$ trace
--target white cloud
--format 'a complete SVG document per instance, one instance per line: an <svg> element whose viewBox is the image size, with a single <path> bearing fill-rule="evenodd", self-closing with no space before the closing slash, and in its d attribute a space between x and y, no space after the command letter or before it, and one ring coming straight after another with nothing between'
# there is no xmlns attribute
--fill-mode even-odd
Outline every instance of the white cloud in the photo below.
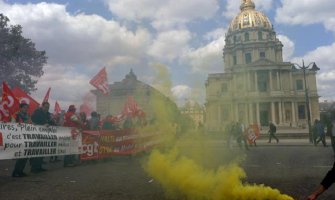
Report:
<svg viewBox="0 0 335 200"><path fill-rule="evenodd" d="M322 46L310 52L306 53L303 57L299 57L292 59L292 61L301 65L302 65L302 60L303 58L305 62L305 66L310 64L311 62L315 62L320 69L320 70L317 74L318 92L320 96L321 94L322 99L333 99L335 96L334 86L335 84L335 58L333 55L335 51L335 43L331 44L333 45L326 46Z"/></svg>
<svg viewBox="0 0 335 200"><path fill-rule="evenodd" d="M189 98L191 94L191 90L192 90L189 86L185 85L178 85L176 86L171 89L174 97L176 97L176 99L185 100L183 99Z"/></svg>
<svg viewBox="0 0 335 200"><path fill-rule="evenodd" d="M293 41L288 38L287 36L283 35L278 35L277 38L282 42L283 46L283 59L284 61L288 61L291 57L293 54L295 49L295 45Z"/></svg>
<svg viewBox="0 0 335 200"><path fill-rule="evenodd" d="M222 36L215 40L210 41L209 43L204 46L200 47L196 49L189 49L189 52L183 57L183 61L190 64L191 65L194 72L202 73L206 74L208 73L219 72L223 72L223 67L222 50L224 46L225 42L224 41L224 35L222 35Z"/></svg>
<svg viewBox="0 0 335 200"><path fill-rule="evenodd" d="M106 66L110 70L124 68L123 70L113 71L111 82L120 81L129 70L130 66L133 68L143 68L136 71L145 71L147 52L149 46L152 42L151 35L147 30L140 27L133 31L121 26L119 22L111 20L107 20L97 15L87 15L83 14L71 15L66 10L66 5L52 3L24 4L7 4L0 0L0 12L7 16L10 20L11 24L20 24L23 28L23 36L30 39L35 43L38 50L45 50L48 57L48 64L44 69L45 73L39 80L37 86L38 90L34 94L38 100L43 98L45 92L48 87L53 87L51 97L62 102L75 103L75 101L81 101L81 97L87 93L93 87L88 84L90 79L102 66Z"/></svg>
<svg viewBox="0 0 335 200"><path fill-rule="evenodd" d="M152 45L148 50L148 54L152 56L156 59L158 59L162 61L172 61L179 57L187 49L189 40L191 39L191 33L187 30L174 30L172 31L162 32L158 34L157 38L154 41Z"/></svg>
<svg viewBox="0 0 335 200"><path fill-rule="evenodd" d="M211 17L216 13L219 8L218 2L215 0L209 0L205 1L201 0L180 0L177 2L174 0L156 1L158 0L136 0L138 1L130 0L106 0L106 4L107 3L111 12L119 17L132 21L138 22L144 19L149 20L156 29L170 29L170 28L182 26L191 21L197 19L207 19Z"/></svg>
<svg viewBox="0 0 335 200"><path fill-rule="evenodd" d="M331 30L335 31L334 21L335 21L334 13L335 5L335 0L281 0L282 6L276 10L276 15L275 20L279 23L295 25L300 24L306 25L316 23L324 23L325 27Z"/></svg>
<svg viewBox="0 0 335 200"><path fill-rule="evenodd" d="M237 0L227 0L227 4L225 10L223 14L226 18L230 19L236 16L240 11L240 9L241 1ZM268 11L272 8L273 2L273 0L254 0L255 6L256 6L256 10L261 11Z"/></svg>
<svg viewBox="0 0 335 200"><path fill-rule="evenodd" d="M23 35L36 43L37 49L46 50L50 63L60 63L68 65L79 65L83 64L92 65L102 65L109 61L115 57L126 57L133 60L143 57L146 50L151 40L151 35L147 30L140 28L133 32L128 30L116 21L108 21L97 15L84 15L86 14L70 15L66 10L66 6L52 3L24 4L18 4L10 5L2 3L0 11L10 18L12 24L19 24L23 26Z"/></svg>

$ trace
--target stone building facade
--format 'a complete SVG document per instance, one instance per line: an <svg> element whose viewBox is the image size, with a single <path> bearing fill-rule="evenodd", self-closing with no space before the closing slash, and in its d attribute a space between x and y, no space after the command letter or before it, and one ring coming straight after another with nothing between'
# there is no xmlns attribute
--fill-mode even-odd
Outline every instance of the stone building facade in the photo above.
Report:
<svg viewBox="0 0 335 200"><path fill-rule="evenodd" d="M238 121L248 124L257 124L261 126L267 126L270 120L279 126L296 127L307 127L307 112L305 90L307 86L311 121L320 117L316 79L316 71L305 69L306 85L303 70L292 70L292 63L283 61L282 51L283 45L276 36L276 33L268 17L255 9L255 3L251 0L243 0L240 7L241 12L232 20L225 38L225 45L223 50L224 66L224 73L209 74L206 83L206 127L208 131L219 131L223 130L226 124L234 121Z"/></svg>
<svg viewBox="0 0 335 200"><path fill-rule="evenodd" d="M163 101L168 109L177 111L178 109L177 105L167 97L154 88L147 84L138 80L132 69L125 77L123 80L114 83L109 85L110 93L107 95L102 94L99 90L93 90L92 92L96 97L96 108L97 112L103 116L112 115L114 116L122 113L125 104L127 100L128 96L132 96L138 105L145 113L147 120L151 120L155 118L157 114L157 110L155 111L153 104L158 101Z"/></svg>

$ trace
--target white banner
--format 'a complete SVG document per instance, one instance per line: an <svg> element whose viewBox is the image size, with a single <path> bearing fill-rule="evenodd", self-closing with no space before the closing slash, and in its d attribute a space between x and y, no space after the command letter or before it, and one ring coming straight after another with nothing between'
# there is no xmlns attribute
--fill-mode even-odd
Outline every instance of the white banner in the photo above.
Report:
<svg viewBox="0 0 335 200"><path fill-rule="evenodd" d="M10 123L0 122L0 160L7 159L27 158L36 157L44 157L61 155L76 154L80 154L82 141L80 132L76 129L72 128L51 126L44 126L20 123Z"/></svg>

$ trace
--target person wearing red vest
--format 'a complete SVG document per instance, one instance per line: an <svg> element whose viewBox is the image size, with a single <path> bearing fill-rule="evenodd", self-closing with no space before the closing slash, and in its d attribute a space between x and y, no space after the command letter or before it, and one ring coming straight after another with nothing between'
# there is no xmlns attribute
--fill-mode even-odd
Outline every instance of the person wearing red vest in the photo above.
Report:
<svg viewBox="0 0 335 200"><path fill-rule="evenodd" d="M76 109L74 105L70 105L67 112L65 113L64 126L67 127L75 127L80 129L82 126L82 125L80 118L76 115ZM64 167L70 167L74 166L75 156L73 155L65 155L64 158Z"/></svg>

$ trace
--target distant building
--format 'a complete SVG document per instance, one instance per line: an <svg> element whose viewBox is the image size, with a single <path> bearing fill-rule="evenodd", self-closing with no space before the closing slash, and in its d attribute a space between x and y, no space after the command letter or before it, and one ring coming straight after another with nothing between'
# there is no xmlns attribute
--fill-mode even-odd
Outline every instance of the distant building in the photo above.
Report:
<svg viewBox="0 0 335 200"><path fill-rule="evenodd" d="M240 7L241 12L232 20L225 38L225 45L223 50L224 66L224 73L209 74L206 84L206 127L208 131L219 131L223 130L225 125L231 121L238 121L248 124L257 124L263 126L267 126L270 120L279 126L307 127L307 113L305 91L307 86L309 93L309 104L311 120L319 119L320 115L316 79L316 71L306 69L306 79L307 85L304 84L304 76L302 70L292 70L292 63L283 61L282 52L282 44L277 37L269 18L255 9L255 3L251 0L243 0Z"/></svg>
<svg viewBox="0 0 335 200"><path fill-rule="evenodd" d="M167 97L154 88L149 85L139 81L133 71L131 70L125 77L122 81L111 84L109 86L110 91L108 95L103 95L100 91L96 90L92 90L92 93L96 95L96 106L97 112L103 116L112 115L114 116L122 113L125 104L127 100L128 96L132 96L140 108L145 112L147 120L151 120L155 118L157 113L154 109L154 101L158 99L165 102L166 108L173 109L177 111L178 109L177 105Z"/></svg>
<svg viewBox="0 0 335 200"><path fill-rule="evenodd" d="M182 114L191 118L193 121L196 127L200 126L198 125L203 126L204 124L204 115L205 113L204 106L203 106L198 103L194 101L187 100L184 106L180 107L181 114Z"/></svg>

